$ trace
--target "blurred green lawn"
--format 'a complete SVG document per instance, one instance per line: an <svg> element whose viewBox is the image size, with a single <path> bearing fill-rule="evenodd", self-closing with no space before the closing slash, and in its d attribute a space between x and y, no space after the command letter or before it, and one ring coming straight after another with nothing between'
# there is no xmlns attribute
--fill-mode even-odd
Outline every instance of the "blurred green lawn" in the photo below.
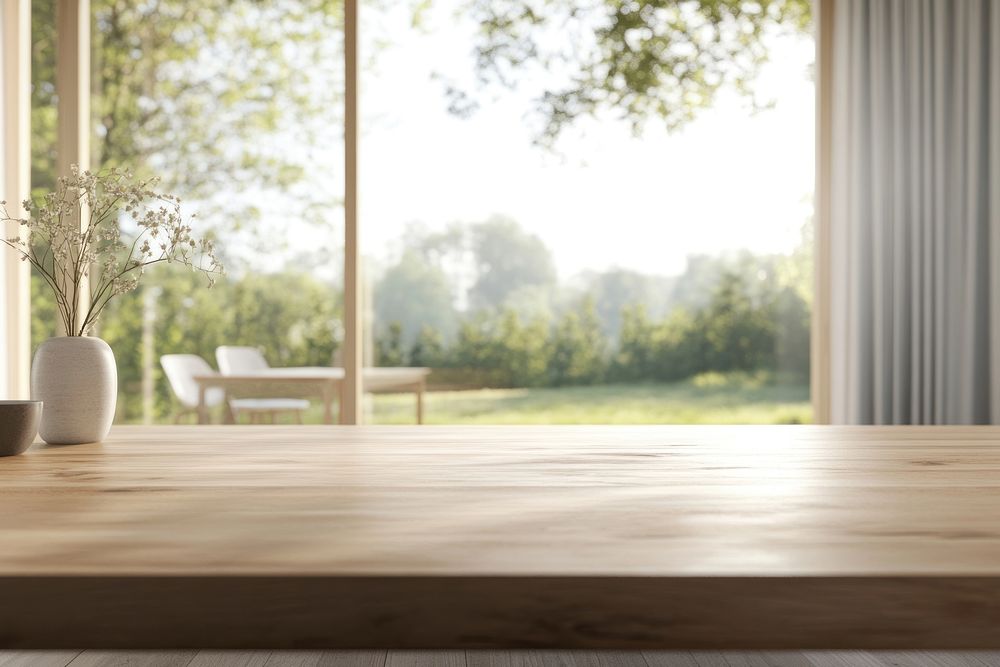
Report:
<svg viewBox="0 0 1000 667"><path fill-rule="evenodd" d="M429 392L425 399L425 422L432 424L668 424L672 423L731 424L809 423L812 419L808 385L802 384L773 384L758 382L751 378L708 375L681 382L664 384L622 384L581 387L527 389L489 389L458 391ZM373 424L406 424L414 422L415 400L412 394L385 394L369 398ZM314 423L320 420L319 408L314 405L308 420Z"/></svg>
<svg viewBox="0 0 1000 667"><path fill-rule="evenodd" d="M802 382L776 382L770 376L722 375L709 373L682 382L618 384L558 388L490 389L427 392L424 405L425 423L432 424L785 424L810 423L812 414L808 385ZM366 396L367 424L415 424L415 396L410 393ZM322 405L314 398L304 419L305 423L322 424ZM286 424L294 423L291 415L282 415L277 421ZM221 408L213 416L213 423L221 423Z"/></svg>

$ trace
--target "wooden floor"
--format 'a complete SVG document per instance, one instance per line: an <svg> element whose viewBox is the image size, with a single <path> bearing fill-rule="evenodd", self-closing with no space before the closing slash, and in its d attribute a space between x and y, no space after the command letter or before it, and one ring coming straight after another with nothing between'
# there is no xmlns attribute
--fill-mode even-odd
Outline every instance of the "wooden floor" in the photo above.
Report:
<svg viewBox="0 0 1000 667"><path fill-rule="evenodd" d="M550 651L328 651L176 651L172 652L88 651L0 652L0 667L333 667L754 667L1000 667L1000 652L976 651L958 652L909 651L709 652L660 652Z"/></svg>
<svg viewBox="0 0 1000 667"><path fill-rule="evenodd" d="M915 649L1000 650L1000 427L117 427L104 443L62 447L35 446L23 455L0 460L0 648L151 649L190 646L208 649L532 649L546 647L586 650ZM539 654L457 653L457 663L485 664L489 654L508 665ZM449 654L414 654L425 664L448 664ZM411 654L369 654L393 666ZM867 664L857 654L841 664Z"/></svg>

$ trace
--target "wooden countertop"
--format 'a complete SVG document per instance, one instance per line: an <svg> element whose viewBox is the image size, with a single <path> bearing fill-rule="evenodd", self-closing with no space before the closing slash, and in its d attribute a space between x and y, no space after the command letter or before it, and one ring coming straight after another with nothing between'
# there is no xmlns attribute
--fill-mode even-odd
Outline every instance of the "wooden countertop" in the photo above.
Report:
<svg viewBox="0 0 1000 667"><path fill-rule="evenodd" d="M0 646L331 646L483 646L791 648L1000 647L1000 427L177 427L117 427L105 443L58 447L36 446L20 457L0 459Z"/></svg>

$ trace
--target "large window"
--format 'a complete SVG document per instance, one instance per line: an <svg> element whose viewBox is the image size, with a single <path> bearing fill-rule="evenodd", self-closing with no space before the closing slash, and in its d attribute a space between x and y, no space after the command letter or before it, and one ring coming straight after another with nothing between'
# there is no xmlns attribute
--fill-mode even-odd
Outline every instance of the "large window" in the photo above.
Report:
<svg viewBox="0 0 1000 667"><path fill-rule="evenodd" d="M367 374L366 385L386 392L366 399L366 419L378 423L413 422L412 382L394 382L393 369L430 368L423 417L435 423L566 423L809 422L814 85L810 2L597 2L508 0L437 0L429 2L364 3L361 14L360 196L365 367L391 370ZM256 346L273 366L341 366L345 327L344 272L345 122L354 112L344 106L344 6L340 0L220 0L211 2L92 0L92 168L125 167L142 176L157 175L219 246L228 275L209 291L197 274L164 266L109 309L96 330L117 352L120 382L118 422L169 421L178 406L158 362L161 354L194 353L213 363L218 345ZM53 0L33 3L33 187L44 191L54 184L57 131ZM55 333L51 299L35 284L32 298L34 343ZM315 403L306 420L319 421Z"/></svg>
<svg viewBox="0 0 1000 667"><path fill-rule="evenodd" d="M221 345L258 347L275 366L329 366L335 363L341 338L343 210L343 18L340 3L295 0L137 3L115 0L92 0L92 166L96 171L123 166L141 177L159 176L158 190L179 196L198 233L214 237L227 273L209 290L204 276L176 266L158 266L144 277L139 289L113 301L93 333L107 340L117 356L120 392L116 420L121 423L170 421L179 406L159 363L161 354L197 354L216 367L215 350ZM50 189L56 172L50 157L55 141L51 40L54 2L35 2L35 25L41 40L35 58L36 86L34 140L37 158L34 187ZM33 300L36 340L52 334L51 297L37 288Z"/></svg>
<svg viewBox="0 0 1000 667"><path fill-rule="evenodd" d="M374 363L383 366L431 366L427 419L439 423L782 423L810 421L809 376L814 91L810 71L815 51L805 8L789 3L771 17L753 3L712 3L588 3L445 0L417 13L403 3L365 16L362 42L375 63L363 76L362 226L373 292L373 316L369 327ZM411 422L410 398L403 394L373 399L375 422Z"/></svg>

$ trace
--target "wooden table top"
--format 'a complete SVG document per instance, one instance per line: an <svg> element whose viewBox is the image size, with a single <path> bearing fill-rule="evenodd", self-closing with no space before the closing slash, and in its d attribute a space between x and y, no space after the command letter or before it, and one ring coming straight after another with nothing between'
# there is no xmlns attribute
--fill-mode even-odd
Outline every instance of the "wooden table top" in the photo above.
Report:
<svg viewBox="0 0 1000 667"><path fill-rule="evenodd" d="M1000 573L1000 428L674 427L175 427L116 427L105 443L57 447L37 445L20 457L0 459L0 574L324 573L375 574L539 574L698 575Z"/></svg>
<svg viewBox="0 0 1000 667"><path fill-rule="evenodd" d="M1000 427L384 427L116 427L105 443L57 447L36 445L22 456L0 460L0 579L43 581L49 578L261 578L273 581L309 577L342 581L458 578L488 587L496 581L535 581L518 595L557 578L582 582L579 591L608 582L659 582L673 587L700 580L700 591L730 580L750 587L795 585L801 581L940 587L947 581L1000 582ZM571 643L582 646L671 645L663 638L638 642L631 636ZM983 646L982 638L964 637L941 645ZM990 623L1000 619L1000 601L991 606ZM404 645L427 645L421 639L397 639ZM489 638L487 645L525 645ZM900 595L898 588L882 589L880 596ZM345 644L325 634L322 645ZM718 596L735 596L736 589L719 589Z"/></svg>

